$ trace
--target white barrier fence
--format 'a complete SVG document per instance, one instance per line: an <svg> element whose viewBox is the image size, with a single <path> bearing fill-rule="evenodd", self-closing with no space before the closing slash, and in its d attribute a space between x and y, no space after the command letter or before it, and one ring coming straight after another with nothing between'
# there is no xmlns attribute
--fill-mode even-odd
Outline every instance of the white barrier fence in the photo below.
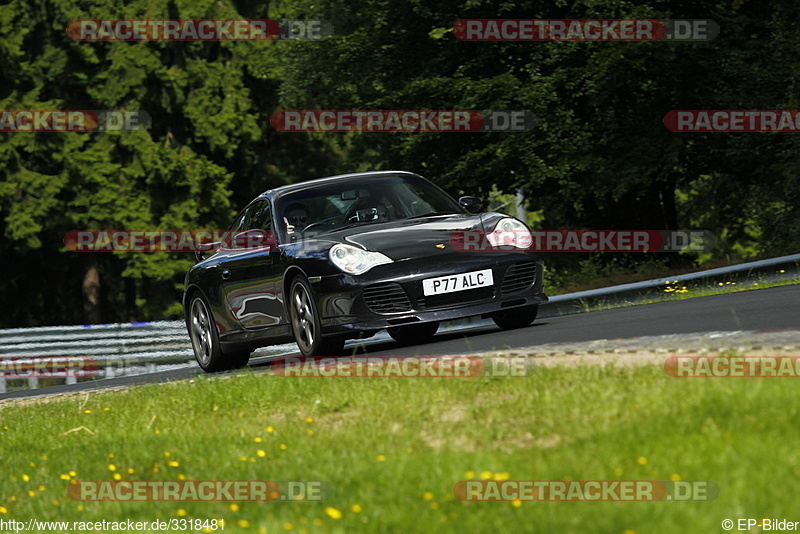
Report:
<svg viewBox="0 0 800 534"><path fill-rule="evenodd" d="M0 393L7 392L8 386L27 381L29 389L36 389L44 379L70 384L76 383L80 378L92 376L102 378L112 377L133 369L139 372L154 372L157 367L169 364L184 364L194 359L185 325L180 321L156 321L158 322L45 327L10 329L0 329Z"/></svg>

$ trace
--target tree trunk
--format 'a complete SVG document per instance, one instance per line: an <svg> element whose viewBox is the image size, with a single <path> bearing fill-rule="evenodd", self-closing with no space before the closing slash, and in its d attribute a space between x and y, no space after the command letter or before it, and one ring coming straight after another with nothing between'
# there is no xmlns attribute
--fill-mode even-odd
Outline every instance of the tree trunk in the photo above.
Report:
<svg viewBox="0 0 800 534"><path fill-rule="evenodd" d="M101 286L99 269L95 260L91 260L88 265L85 272L82 285L83 303L83 316L85 324L96 324L101 323L100 294L100 290Z"/></svg>
<svg viewBox="0 0 800 534"><path fill-rule="evenodd" d="M674 174L670 172L664 185L661 191L661 199L665 221L666 229L671 230L678 230L678 216L675 196L677 184Z"/></svg>

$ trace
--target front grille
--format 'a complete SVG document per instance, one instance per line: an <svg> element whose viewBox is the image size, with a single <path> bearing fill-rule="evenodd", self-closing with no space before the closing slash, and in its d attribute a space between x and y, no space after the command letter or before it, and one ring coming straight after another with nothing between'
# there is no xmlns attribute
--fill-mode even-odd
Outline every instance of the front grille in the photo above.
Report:
<svg viewBox="0 0 800 534"><path fill-rule="evenodd" d="M403 288L398 283L384 283L370 286L364 289L364 298L369 309L375 313L384 314L409 311L411 308L411 304Z"/></svg>
<svg viewBox="0 0 800 534"><path fill-rule="evenodd" d="M529 288L534 282L536 278L536 272L537 266L535 262L521 262L513 265L508 269L501 285L501 294L504 295L515 293Z"/></svg>

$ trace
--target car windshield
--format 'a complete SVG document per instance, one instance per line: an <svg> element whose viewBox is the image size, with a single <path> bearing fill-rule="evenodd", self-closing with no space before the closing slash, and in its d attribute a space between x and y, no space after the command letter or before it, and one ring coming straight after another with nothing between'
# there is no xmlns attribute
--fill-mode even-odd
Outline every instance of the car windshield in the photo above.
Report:
<svg viewBox="0 0 800 534"><path fill-rule="evenodd" d="M437 216L465 212L455 200L427 180L414 176L387 175L368 179L337 182L280 196L276 205L280 230L285 242L295 241L301 236L319 235L356 225L377 224L399 220Z"/></svg>

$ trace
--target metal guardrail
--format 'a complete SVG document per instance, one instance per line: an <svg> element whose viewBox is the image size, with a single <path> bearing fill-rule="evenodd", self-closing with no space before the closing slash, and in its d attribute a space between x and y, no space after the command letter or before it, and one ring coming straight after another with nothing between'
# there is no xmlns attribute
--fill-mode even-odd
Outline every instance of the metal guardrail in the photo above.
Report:
<svg viewBox="0 0 800 534"><path fill-rule="evenodd" d="M184 322L178 321L156 321L158 322L44 327L9 329L0 329L0 363L22 365L43 359L78 360L91 363L95 377L108 378L118 375L122 368L136 368L145 372L154 372L157 366L168 364L184 364L194 359ZM29 389L36 389L47 374L35 376L7 376L0 372L0 393L7 392L7 382L27 381ZM68 384L76 383L79 376L88 376L86 372L68 374L62 379ZM60 380L56 376L51 380Z"/></svg>
<svg viewBox="0 0 800 534"><path fill-rule="evenodd" d="M144 357L157 358L167 354L174 355L176 350L181 350L187 354L191 355L188 345L188 336L183 323L179 321L159 321L147 323L130 323L99 325L67 326L11 329L0 330L0 357L89 356L112 356L123 357L127 359Z"/></svg>
<svg viewBox="0 0 800 534"><path fill-rule="evenodd" d="M759 274L769 274L768 279L774 279L800 277L800 254L794 254L785 256L685 274L583 291L553 296L540 312L539 317L550 317L578 313L584 310L586 305L604 298L612 296L616 299L631 299L644 298L652 293L653 289L667 285L672 282L689 282L701 280L717 280L723 277L744 274L749 277ZM779 266L788 266L789 272L777 277L771 270Z"/></svg>
<svg viewBox="0 0 800 534"><path fill-rule="evenodd" d="M157 322L0 329L0 362L36 358L91 358L97 366L96 376L101 378L117 376L121 367L136 367L141 372L152 372L167 364L186 364L194 359L185 325L182 321L155 321ZM540 317L550 317L582 312L587 302L610 297L628 299L652 295L652 290L672 282L686 282L706 279L711 280L744 272L748 276L769 271L780 265L791 266L784 277L800 277L800 253L781 257L692 273L554 296L540 311ZM5 376L0 368L0 393L6 393L8 381L27 381L30 389L39 387L40 378ZM62 378L68 384L77 382L78 376ZM290 346L270 347L274 350L291 350Z"/></svg>

